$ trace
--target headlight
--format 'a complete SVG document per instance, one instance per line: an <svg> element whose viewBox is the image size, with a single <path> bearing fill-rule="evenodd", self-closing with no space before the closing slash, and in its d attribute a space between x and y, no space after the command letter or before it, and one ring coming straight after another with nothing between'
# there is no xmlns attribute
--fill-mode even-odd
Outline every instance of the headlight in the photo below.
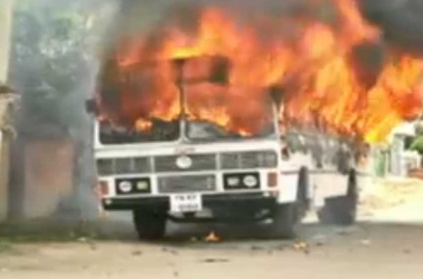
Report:
<svg viewBox="0 0 423 279"><path fill-rule="evenodd" d="M149 183L146 181L138 181L136 184L136 189L139 191L147 191L149 188Z"/></svg>
<svg viewBox="0 0 423 279"><path fill-rule="evenodd" d="M229 191L238 190L246 190L259 189L260 187L260 181L259 177L260 177L259 173L233 173L229 174L224 174L224 186L225 190L231 190Z"/></svg>
<svg viewBox="0 0 423 279"><path fill-rule="evenodd" d="M251 175L248 175L244 177L243 182L244 183L246 187L252 188L256 186L257 186L258 182L257 178L255 176Z"/></svg>
<svg viewBox="0 0 423 279"><path fill-rule="evenodd" d="M132 190L132 186L131 182L127 181L121 181L120 183L119 181L118 187L121 192L126 193L130 192Z"/></svg>
<svg viewBox="0 0 423 279"><path fill-rule="evenodd" d="M236 187L240 186L240 178L238 177L231 177L227 179L227 183L228 187Z"/></svg>

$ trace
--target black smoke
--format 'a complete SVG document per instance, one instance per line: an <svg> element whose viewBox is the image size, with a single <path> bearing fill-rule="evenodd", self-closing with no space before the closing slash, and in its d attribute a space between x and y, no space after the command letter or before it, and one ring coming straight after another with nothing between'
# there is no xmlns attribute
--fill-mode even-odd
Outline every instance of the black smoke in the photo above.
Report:
<svg viewBox="0 0 423 279"><path fill-rule="evenodd" d="M396 47L400 50L408 52L413 52L419 55L423 55L423 1L419 0L357 0L366 19L380 27L383 33L384 38L391 46Z"/></svg>

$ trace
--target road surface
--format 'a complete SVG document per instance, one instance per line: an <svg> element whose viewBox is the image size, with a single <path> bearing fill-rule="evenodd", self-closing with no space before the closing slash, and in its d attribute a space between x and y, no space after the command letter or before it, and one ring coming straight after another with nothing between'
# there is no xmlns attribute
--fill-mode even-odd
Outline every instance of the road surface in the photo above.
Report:
<svg viewBox="0 0 423 279"><path fill-rule="evenodd" d="M11 279L30 279L67 278L90 279L115 278L119 279L142 278L226 279L239 278L248 279L263 278L270 279L274 278L353 279L361 278L384 279L404 278L411 279L421 279L423 275L423 216L422 210L423 199L417 199L417 192L412 190L409 199L402 197L389 205L389 198L384 197L384 205L370 210L361 210L361 222L351 227L325 227L315 223L313 215L309 216L308 222L301 227L297 241L266 240L264 227L192 226L172 226L165 241L158 243L141 243L137 241L131 224L125 216L109 220L98 226L101 237L81 238L71 241L50 241L10 242L0 238L0 278ZM219 242L206 242L203 237L213 230L221 238ZM375 207L376 202L368 199L366 204Z"/></svg>

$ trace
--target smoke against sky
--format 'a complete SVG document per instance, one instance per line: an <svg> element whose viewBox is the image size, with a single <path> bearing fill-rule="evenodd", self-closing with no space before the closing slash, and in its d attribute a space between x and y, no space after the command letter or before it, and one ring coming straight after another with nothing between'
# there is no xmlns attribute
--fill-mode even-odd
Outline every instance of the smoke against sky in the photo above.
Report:
<svg viewBox="0 0 423 279"><path fill-rule="evenodd" d="M405 49L415 51L421 55L423 52L423 19L421 15L423 14L423 2L419 0L358 0L367 18L371 21L381 26L387 41Z"/></svg>

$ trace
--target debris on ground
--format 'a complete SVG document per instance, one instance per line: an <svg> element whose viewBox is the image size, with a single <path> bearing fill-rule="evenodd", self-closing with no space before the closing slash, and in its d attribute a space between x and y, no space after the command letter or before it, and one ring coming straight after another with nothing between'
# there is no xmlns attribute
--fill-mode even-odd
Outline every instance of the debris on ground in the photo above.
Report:
<svg viewBox="0 0 423 279"><path fill-rule="evenodd" d="M202 262L207 263L222 263L229 262L229 260L228 259L220 258L208 258L203 260L202 261Z"/></svg>
<svg viewBox="0 0 423 279"><path fill-rule="evenodd" d="M208 242L213 242L211 243L219 242L220 240L220 239L216 234L215 232L210 232L210 234L205 237L205 241Z"/></svg>
<svg viewBox="0 0 423 279"><path fill-rule="evenodd" d="M278 245L273 249L281 251L287 248L289 246L285 244L281 244L279 245Z"/></svg>
<svg viewBox="0 0 423 279"><path fill-rule="evenodd" d="M313 235L312 240L316 246L322 246L328 243L328 236L324 234L318 234L314 236Z"/></svg>
<svg viewBox="0 0 423 279"><path fill-rule="evenodd" d="M89 243L90 248L92 251L96 251L97 249L97 247L95 243L91 241Z"/></svg>
<svg viewBox="0 0 423 279"><path fill-rule="evenodd" d="M132 253L133 256L138 256L142 255L142 251L138 250L134 251Z"/></svg>
<svg viewBox="0 0 423 279"><path fill-rule="evenodd" d="M301 251L305 253L305 254L309 254L310 252L310 248L308 243L302 241L299 241L295 242L293 246L296 251Z"/></svg>
<svg viewBox="0 0 423 279"><path fill-rule="evenodd" d="M361 244L365 246L370 246L371 242L371 241L367 239L364 239L360 241Z"/></svg>
<svg viewBox="0 0 423 279"><path fill-rule="evenodd" d="M349 227L345 228L339 228L335 230L336 234L341 235L343 236L352 234L355 230L355 228L353 227Z"/></svg>
<svg viewBox="0 0 423 279"><path fill-rule="evenodd" d="M170 249L166 247L162 247L162 252L165 252L175 255L179 254L177 250L173 249Z"/></svg>
<svg viewBox="0 0 423 279"><path fill-rule="evenodd" d="M264 248L260 246L254 245L252 245L251 248L251 250L255 251L259 251L264 250Z"/></svg>

